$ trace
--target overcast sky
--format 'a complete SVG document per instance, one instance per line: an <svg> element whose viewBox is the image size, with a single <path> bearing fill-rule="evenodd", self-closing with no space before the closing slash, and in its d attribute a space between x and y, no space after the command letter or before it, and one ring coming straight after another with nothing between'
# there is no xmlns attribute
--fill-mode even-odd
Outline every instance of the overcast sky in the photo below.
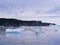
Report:
<svg viewBox="0 0 60 45"><path fill-rule="evenodd" d="M0 0L0 18L14 18L24 20L40 20L44 22L50 22L58 24L60 24L60 0Z"/></svg>

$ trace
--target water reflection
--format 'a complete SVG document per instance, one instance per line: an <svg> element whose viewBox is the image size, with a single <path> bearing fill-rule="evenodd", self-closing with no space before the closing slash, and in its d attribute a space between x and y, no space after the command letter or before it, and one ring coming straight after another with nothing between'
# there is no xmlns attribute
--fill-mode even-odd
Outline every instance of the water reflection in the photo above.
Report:
<svg viewBox="0 0 60 45"><path fill-rule="evenodd" d="M5 32L5 33L0 33L0 45L60 45L60 30L59 31L60 27L40 27L41 29L37 29L36 28L34 29L34 27L31 28L31 29L28 28L24 28L25 30L22 29L23 31L22 32L20 31L20 32L17 32L16 31L15 32L13 31L13 32ZM29 29L29 31L27 31ZM16 29L19 30L19 29ZM11 30L13 30L11 29ZM20 30L21 30L21 29ZM31 31L30 30L31 30ZM32 31L33 30L33 31Z"/></svg>

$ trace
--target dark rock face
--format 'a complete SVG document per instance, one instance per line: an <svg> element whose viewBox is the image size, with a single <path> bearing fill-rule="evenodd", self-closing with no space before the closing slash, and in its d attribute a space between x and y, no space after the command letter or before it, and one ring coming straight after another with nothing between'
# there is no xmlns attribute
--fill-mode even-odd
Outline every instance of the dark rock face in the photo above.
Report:
<svg viewBox="0 0 60 45"><path fill-rule="evenodd" d="M23 25L28 26L40 26L41 22L42 21L22 21L22 25L25 26Z"/></svg>
<svg viewBox="0 0 60 45"><path fill-rule="evenodd" d="M4 19L0 19L0 25L3 26L19 26L20 23L21 22L15 19L6 19L2 18Z"/></svg>
<svg viewBox="0 0 60 45"><path fill-rule="evenodd" d="M0 18L0 26L11 26L15 27L24 26L49 26L50 24L55 25L54 23L43 23L40 21L25 21L14 19L10 19Z"/></svg>

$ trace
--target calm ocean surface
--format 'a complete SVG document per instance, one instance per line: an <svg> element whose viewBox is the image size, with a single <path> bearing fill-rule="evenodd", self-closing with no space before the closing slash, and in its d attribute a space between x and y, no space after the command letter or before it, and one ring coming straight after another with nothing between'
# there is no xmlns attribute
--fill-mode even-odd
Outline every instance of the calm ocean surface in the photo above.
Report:
<svg viewBox="0 0 60 45"><path fill-rule="evenodd" d="M38 28L38 27L22 27L22 28L16 29L16 30L18 30L18 31L11 31L7 29L8 31L5 32L5 34L0 34L0 45L60 45L60 26L46 26L46 27L43 27L43 26ZM11 30L13 30L12 28ZM15 30L15 29L14 29ZM21 31L20 30L21 30Z"/></svg>

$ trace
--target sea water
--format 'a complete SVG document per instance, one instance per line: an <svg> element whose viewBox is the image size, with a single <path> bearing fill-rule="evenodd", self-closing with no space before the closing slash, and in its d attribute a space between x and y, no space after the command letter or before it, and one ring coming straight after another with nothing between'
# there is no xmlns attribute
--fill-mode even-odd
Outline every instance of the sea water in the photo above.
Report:
<svg viewBox="0 0 60 45"><path fill-rule="evenodd" d="M21 28L20 27L16 29L7 29L5 33L4 34L0 34L0 45L60 45L60 26L42 26L38 27L34 26L33 28L33 26L31 27L27 26L26 28L26 26ZM11 31L14 30L16 31Z"/></svg>

